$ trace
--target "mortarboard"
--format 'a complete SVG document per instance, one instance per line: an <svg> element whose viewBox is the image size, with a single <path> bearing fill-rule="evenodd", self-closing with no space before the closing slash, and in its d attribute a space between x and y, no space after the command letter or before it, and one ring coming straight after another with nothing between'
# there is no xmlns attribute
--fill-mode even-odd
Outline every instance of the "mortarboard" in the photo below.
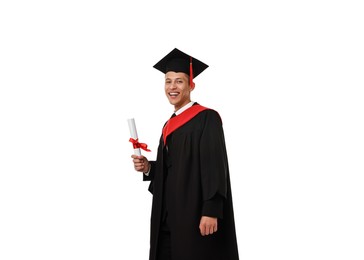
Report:
<svg viewBox="0 0 364 260"><path fill-rule="evenodd" d="M163 58L152 67L166 74L168 71L181 72L185 73L190 76L190 86L194 85L193 80L196 77L208 67L206 64L195 58L194 58L187 54L175 48Z"/></svg>

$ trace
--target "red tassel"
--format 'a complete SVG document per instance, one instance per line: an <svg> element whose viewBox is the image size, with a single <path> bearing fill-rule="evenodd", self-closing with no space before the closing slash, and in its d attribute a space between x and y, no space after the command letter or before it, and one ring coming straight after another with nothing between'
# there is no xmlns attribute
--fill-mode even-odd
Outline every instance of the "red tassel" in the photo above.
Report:
<svg viewBox="0 0 364 260"><path fill-rule="evenodd" d="M194 85L193 78L193 72L192 61L192 57L190 57L190 86L193 87L194 87L195 83Z"/></svg>

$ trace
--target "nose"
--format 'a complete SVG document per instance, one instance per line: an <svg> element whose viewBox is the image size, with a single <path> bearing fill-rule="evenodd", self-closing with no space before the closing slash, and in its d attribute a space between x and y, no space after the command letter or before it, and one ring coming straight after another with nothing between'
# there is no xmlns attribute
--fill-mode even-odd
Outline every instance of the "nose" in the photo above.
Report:
<svg viewBox="0 0 364 260"><path fill-rule="evenodd" d="M173 82L172 84L171 82L170 89L174 89L178 87L177 86L176 82Z"/></svg>

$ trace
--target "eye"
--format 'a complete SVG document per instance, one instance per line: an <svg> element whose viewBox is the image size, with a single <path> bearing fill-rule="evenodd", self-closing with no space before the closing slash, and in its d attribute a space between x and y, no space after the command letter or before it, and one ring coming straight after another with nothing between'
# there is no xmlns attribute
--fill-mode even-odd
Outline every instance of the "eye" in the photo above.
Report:
<svg viewBox="0 0 364 260"><path fill-rule="evenodd" d="M184 82L182 80L178 80L177 82L178 84L182 84Z"/></svg>

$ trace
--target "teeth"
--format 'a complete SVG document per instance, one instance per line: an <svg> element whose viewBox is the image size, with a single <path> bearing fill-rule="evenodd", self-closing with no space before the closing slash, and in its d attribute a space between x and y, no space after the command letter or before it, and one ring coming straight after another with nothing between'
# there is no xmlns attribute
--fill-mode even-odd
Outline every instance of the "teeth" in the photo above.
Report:
<svg viewBox="0 0 364 260"><path fill-rule="evenodd" d="M170 93L171 96L175 96L179 94L178 93Z"/></svg>

